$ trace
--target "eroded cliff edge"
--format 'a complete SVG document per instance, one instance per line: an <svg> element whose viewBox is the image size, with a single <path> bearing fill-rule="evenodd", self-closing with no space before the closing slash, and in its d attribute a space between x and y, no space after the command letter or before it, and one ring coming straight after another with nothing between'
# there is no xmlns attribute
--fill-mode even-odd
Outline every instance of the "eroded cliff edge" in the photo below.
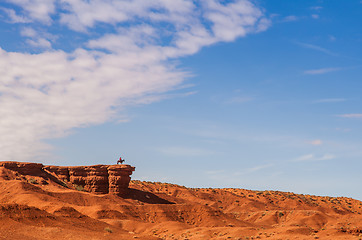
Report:
<svg viewBox="0 0 362 240"><path fill-rule="evenodd" d="M82 166L49 166L38 163L12 162L0 162L0 167L1 167L9 171L2 171L0 177L5 178L12 178L11 175L14 175L18 177L23 176L31 176L35 179L40 178L39 182L45 184L50 179L57 182L65 187L72 187L92 193L97 194L114 194L122 196L122 195L126 194L132 173L136 168L126 164L118 165L104 165Z"/></svg>

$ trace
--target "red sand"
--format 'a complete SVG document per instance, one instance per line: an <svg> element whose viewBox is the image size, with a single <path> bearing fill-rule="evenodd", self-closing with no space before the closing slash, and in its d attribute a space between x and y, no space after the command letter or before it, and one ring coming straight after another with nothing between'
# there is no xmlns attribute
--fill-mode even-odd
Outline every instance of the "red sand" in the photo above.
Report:
<svg viewBox="0 0 362 240"><path fill-rule="evenodd" d="M109 194L98 195L66 188L53 179L46 179L33 173L29 175L25 175L0 167L0 239L50 239L54 240L61 239L189 239L362 239L362 202L348 198L321 197L274 191L253 191L241 189L192 189L172 184L135 181L130 182L128 194L123 197Z"/></svg>

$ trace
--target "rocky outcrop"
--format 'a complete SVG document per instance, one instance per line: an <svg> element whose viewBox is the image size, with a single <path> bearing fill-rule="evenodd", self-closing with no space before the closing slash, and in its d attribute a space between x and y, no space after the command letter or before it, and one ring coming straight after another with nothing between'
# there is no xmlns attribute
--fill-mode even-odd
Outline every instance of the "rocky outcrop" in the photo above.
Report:
<svg viewBox="0 0 362 240"><path fill-rule="evenodd" d="M3 162L0 162L0 167L3 167L10 170L17 172L22 175L29 175L40 176L44 176L43 167L44 167L43 164L37 163L32 163L18 162L7 161Z"/></svg>
<svg viewBox="0 0 362 240"><path fill-rule="evenodd" d="M83 166L67 167L49 166L45 166L44 169L54 174L63 181L75 185L84 189L85 191L97 194L106 194L110 193L113 194L122 195L126 193L131 178L130 176L135 169L135 168L129 165L121 164L123 165L103 165Z"/></svg>
<svg viewBox="0 0 362 240"><path fill-rule="evenodd" d="M129 183L131 179L130 175L131 175L135 168L128 165L112 165L107 167L108 173L109 193L111 193L119 195L123 195L128 188Z"/></svg>
<svg viewBox="0 0 362 240"><path fill-rule="evenodd" d="M124 195L127 191L129 183L131 179L131 174L136 168L126 164L118 165L104 165L82 166L74 166L70 167L58 166L44 166L43 164L35 163L11 162L0 162L0 166L13 171L17 172L22 175L28 175L46 178L50 176L54 177L66 185L74 187L79 190L83 190L89 192L97 194L111 194Z"/></svg>

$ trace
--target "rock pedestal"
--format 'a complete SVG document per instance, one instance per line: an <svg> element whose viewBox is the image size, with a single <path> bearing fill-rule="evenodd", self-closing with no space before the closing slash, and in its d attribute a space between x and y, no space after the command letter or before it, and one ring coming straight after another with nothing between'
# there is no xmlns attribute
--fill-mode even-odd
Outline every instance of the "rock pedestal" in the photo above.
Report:
<svg viewBox="0 0 362 240"><path fill-rule="evenodd" d="M110 165L112 166L108 166L107 171L108 169L108 175L109 193L118 194L116 195L121 195L125 194L131 179L130 175L131 175L135 168L128 165Z"/></svg>

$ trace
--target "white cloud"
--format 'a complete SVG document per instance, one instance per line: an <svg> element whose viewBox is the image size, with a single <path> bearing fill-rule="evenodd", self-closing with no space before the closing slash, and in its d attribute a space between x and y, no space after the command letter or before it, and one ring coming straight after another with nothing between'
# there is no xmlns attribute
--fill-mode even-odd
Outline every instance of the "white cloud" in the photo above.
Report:
<svg viewBox="0 0 362 240"><path fill-rule="evenodd" d="M263 164L255 166L250 168L246 168L246 169L242 171L238 171L233 173L234 176L238 176L250 174L261 170L270 168L275 166L276 165L271 163L269 164Z"/></svg>
<svg viewBox="0 0 362 240"><path fill-rule="evenodd" d="M264 169L269 168L274 166L274 164L263 164L265 165L260 165L250 168L247 169L247 172L254 172Z"/></svg>
<svg viewBox="0 0 362 240"><path fill-rule="evenodd" d="M295 43L305 48L310 49L317 51L333 56L337 56L339 55L325 48L315 45L306 43L297 42Z"/></svg>
<svg viewBox="0 0 362 240"><path fill-rule="evenodd" d="M246 97L236 96L238 97L234 97L226 101L227 104L238 104L252 101L253 100L255 99L250 97Z"/></svg>
<svg viewBox="0 0 362 240"><path fill-rule="evenodd" d="M344 132L349 132L352 130L348 128L336 128L337 131Z"/></svg>
<svg viewBox="0 0 362 240"><path fill-rule="evenodd" d="M321 6L314 6L309 9L313 10L318 11L324 8Z"/></svg>
<svg viewBox="0 0 362 240"><path fill-rule="evenodd" d="M314 161L322 161L331 160L336 158L336 156L331 154L326 154L319 156L317 156L313 154L308 154L299 157L291 161L293 162L297 162Z"/></svg>
<svg viewBox="0 0 362 240"><path fill-rule="evenodd" d="M328 39L333 42L336 41L336 37L332 35L330 35L329 34Z"/></svg>
<svg viewBox="0 0 362 240"><path fill-rule="evenodd" d="M214 1L207 1L203 4L203 8L198 10L192 2L184 0L180 0L179 3L183 2L187 3L187 7L177 9L173 4L168 4L162 7L165 13L152 14L148 17L153 23L166 20L173 24L173 28L169 29L166 33L155 29L148 25L143 24L136 27L131 30L120 28L118 33L105 35L104 37L89 42L89 46L96 48L101 48L113 51L122 51L123 46L129 46L131 41L135 39L145 39L148 41L140 43L134 42L132 46L135 50L141 45L151 44L148 48L143 47L143 50L149 51L149 56L157 56L161 58L173 58L196 53L202 47L211 45L217 42L223 41L227 42L232 41L249 33L261 31L266 29L270 23L263 16L261 11L249 2L245 1L237 1L224 5ZM169 46L161 48L150 43L156 36L173 33L173 37ZM149 11L148 7L152 7L157 1L152 4L149 3L144 5L142 10L138 9L134 10L134 6L130 7L132 11L127 13L128 18L132 19L140 14L139 12ZM93 25L96 20L100 21L100 18L92 18L90 22L81 24L78 30L86 30L86 28ZM71 21L72 24L77 23L82 23L82 21ZM126 20L120 19L118 21L126 21ZM204 21L200 20L205 17ZM158 5L162 5L159 1Z"/></svg>
<svg viewBox="0 0 362 240"><path fill-rule="evenodd" d="M174 156L182 156L191 157L206 156L215 154L216 152L212 150L205 149L192 147L176 146L167 146L156 150L159 152L165 155Z"/></svg>
<svg viewBox="0 0 362 240"><path fill-rule="evenodd" d="M4 0L7 2L18 5L19 6L24 10L24 14L28 15L23 19L27 19L28 21L33 20L39 21L45 24L49 25L52 21L50 15L54 13L55 11L55 4L56 0ZM13 15L11 16L17 16L15 15L11 14Z"/></svg>
<svg viewBox="0 0 362 240"><path fill-rule="evenodd" d="M26 42L30 45L37 48L51 48L51 42L44 38L35 38L37 39L32 40L34 39L28 39Z"/></svg>
<svg viewBox="0 0 362 240"><path fill-rule="evenodd" d="M340 68L319 68L321 69L316 69L308 70L304 71L304 74L312 75L316 75L328 73L342 70L344 69Z"/></svg>
<svg viewBox="0 0 362 240"><path fill-rule="evenodd" d="M144 0L125 1L105 0L82 1L78 0L7 0L21 7L27 18L46 25L64 24L74 30L92 32L97 23L109 24L115 33L106 33L96 39L92 39L70 52L51 49L54 36L44 32L36 31L30 23L20 31L27 44L47 50L37 54L10 52L0 49L0 159L31 160L49 150L50 146L43 143L44 139L63 137L73 129L125 118L122 114L122 108L136 104L148 104L171 96L175 93L163 94L181 87L190 74L177 69L169 60L178 57L196 53L203 47L222 41L231 41L246 34L263 30L270 24L263 16L262 11L248 1L241 0L222 5L216 1L210 0L198 8L191 0L177 0L173 1L159 0L152 1ZM169 151L193 155L206 154L205 150L174 148ZM50 17L57 14L61 14L59 23ZM115 23L127 23L127 27L117 28ZM176 93L183 95L195 94L191 91L184 93ZM167 28L160 27L160 22L166 23ZM164 41L164 35L168 40Z"/></svg>
<svg viewBox="0 0 362 240"><path fill-rule="evenodd" d="M32 38L37 36L37 34L35 30L33 28L29 27L26 27L22 29L20 33L21 35L26 37L30 37Z"/></svg>
<svg viewBox="0 0 362 240"><path fill-rule="evenodd" d="M26 23L31 22L31 20L24 16L19 15L14 11L16 10L4 8L0 8L2 10L7 14L9 18L9 22L14 23Z"/></svg>
<svg viewBox="0 0 362 240"><path fill-rule="evenodd" d="M282 22L288 22L297 21L298 19L298 17L293 15L289 15L291 16L287 16L282 19Z"/></svg>
<svg viewBox="0 0 362 240"><path fill-rule="evenodd" d="M37 140L64 136L71 129L75 127L83 127L104 122L115 117L116 111L122 108L126 104L143 101L151 95L170 90L182 82L185 75L181 72L175 71L160 63L137 64L133 62L130 66L125 64L123 56L112 54L98 54L80 49L70 55L61 51L47 52L39 54L8 53L2 50L0 52L0 69L1 81L0 90L1 94L0 99L0 124L1 142L6 144L0 146L2 159L26 158L29 153L16 151L18 145L35 146L43 146L37 144Z"/></svg>
<svg viewBox="0 0 362 240"><path fill-rule="evenodd" d="M295 161L310 161L316 158L315 157L313 154L307 154L309 155L304 155L299 157L294 160Z"/></svg>
<svg viewBox="0 0 362 240"><path fill-rule="evenodd" d="M318 139L314 140L307 142L312 145L321 145L323 143L322 140Z"/></svg>
<svg viewBox="0 0 362 240"><path fill-rule="evenodd" d="M340 117L347 118L351 118L362 119L362 114L360 113L354 113L352 114L343 114L338 116Z"/></svg>
<svg viewBox="0 0 362 240"><path fill-rule="evenodd" d="M347 99L341 98L327 98L325 99L320 99L313 102L316 103L330 103L343 102L347 101Z"/></svg>
<svg viewBox="0 0 362 240"><path fill-rule="evenodd" d="M225 170L208 170L210 171L205 171L205 174L208 175L215 175L224 174L225 172Z"/></svg>
<svg viewBox="0 0 362 240"><path fill-rule="evenodd" d="M52 46L51 42L43 36L54 39L55 37L50 34L37 32L37 31L30 27L26 27L21 30L20 34L25 37L27 37L30 39L26 39L26 41L29 45L33 47L38 48L50 49Z"/></svg>
<svg viewBox="0 0 362 240"><path fill-rule="evenodd" d="M206 19L212 22L212 27L211 27L215 37L220 41L233 41L237 37L244 36L251 31L255 31L255 24L258 23L257 28L264 28L263 24L264 25L268 25L268 22L260 22L258 21L264 14L250 2L246 1L240 1L232 2L226 5L224 5L214 0L204 1L206 11L204 14ZM253 27L250 29L251 25Z"/></svg>
<svg viewBox="0 0 362 240"><path fill-rule="evenodd" d="M191 22L196 19L193 16L197 10L193 2L189 0L175 0L171 1L159 0L150 1L146 0L121 1L113 0L95 0L91 1L73 0L61 0L63 6L67 11L61 14L61 22L69 26L71 29L79 31L84 31L88 28L92 27L97 23L112 23L110 24L120 23L141 18L153 21L160 22L160 21L179 24L183 25Z"/></svg>
<svg viewBox="0 0 362 240"><path fill-rule="evenodd" d="M314 19L319 19L319 15L317 14L313 14L310 16Z"/></svg>

